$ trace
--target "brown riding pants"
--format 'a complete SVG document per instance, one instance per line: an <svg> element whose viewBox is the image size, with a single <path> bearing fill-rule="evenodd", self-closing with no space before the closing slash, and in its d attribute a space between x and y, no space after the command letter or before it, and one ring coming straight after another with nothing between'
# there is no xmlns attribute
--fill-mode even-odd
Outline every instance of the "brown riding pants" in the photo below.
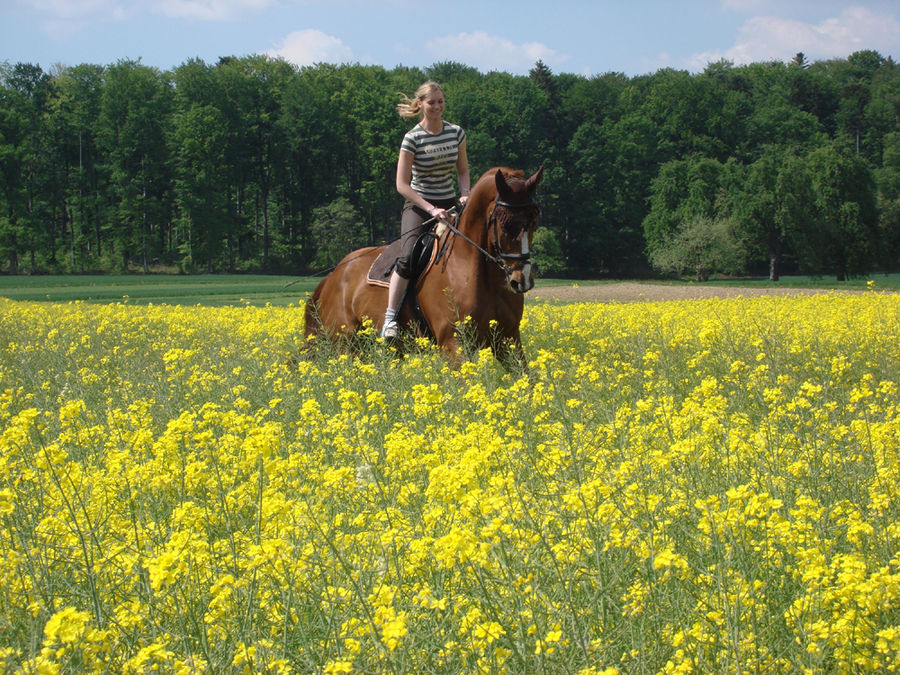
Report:
<svg viewBox="0 0 900 675"><path fill-rule="evenodd" d="M401 217L401 252L396 265L396 270L400 277L409 280L413 273L410 259L416 242L421 234L437 225L436 221L423 226L425 222L431 220L431 216L426 212L411 202L405 201ZM431 202L436 208L448 209L457 205L457 200L435 200Z"/></svg>

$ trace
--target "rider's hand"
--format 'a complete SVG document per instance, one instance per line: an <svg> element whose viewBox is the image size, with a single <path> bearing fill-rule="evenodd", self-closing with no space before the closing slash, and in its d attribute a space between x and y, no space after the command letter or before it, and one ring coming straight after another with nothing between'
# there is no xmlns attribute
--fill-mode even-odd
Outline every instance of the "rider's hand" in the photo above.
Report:
<svg viewBox="0 0 900 675"><path fill-rule="evenodd" d="M448 211L442 208L436 207L432 207L429 211L430 215L437 220L444 221L451 220L452 216Z"/></svg>

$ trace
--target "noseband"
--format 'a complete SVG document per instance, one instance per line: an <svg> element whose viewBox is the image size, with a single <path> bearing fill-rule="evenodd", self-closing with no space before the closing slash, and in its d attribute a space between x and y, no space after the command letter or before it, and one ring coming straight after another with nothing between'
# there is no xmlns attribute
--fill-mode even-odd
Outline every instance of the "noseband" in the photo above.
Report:
<svg viewBox="0 0 900 675"><path fill-rule="evenodd" d="M498 198L494 202L488 217L488 229L493 232L493 241L488 244L494 253L484 249L476 242L465 235L454 225L444 221L448 229L479 251L488 260L498 265L507 277L511 277L512 273L530 263L531 259L531 251L517 254L506 253L501 250L499 243L499 227L495 213L496 206L512 209L526 208L534 204L533 200L519 204L515 204L503 201ZM516 263L511 266L506 264L507 259Z"/></svg>
<svg viewBox="0 0 900 675"><path fill-rule="evenodd" d="M500 238L499 227L495 212L496 206L514 210L528 208L534 204L533 199L523 203L510 203L497 198L494 203L488 218L489 227L493 232L493 239L492 246L495 259L508 277L515 271L523 268L531 262L531 249L521 253L505 253L500 247ZM511 261L513 265L507 265L506 261Z"/></svg>

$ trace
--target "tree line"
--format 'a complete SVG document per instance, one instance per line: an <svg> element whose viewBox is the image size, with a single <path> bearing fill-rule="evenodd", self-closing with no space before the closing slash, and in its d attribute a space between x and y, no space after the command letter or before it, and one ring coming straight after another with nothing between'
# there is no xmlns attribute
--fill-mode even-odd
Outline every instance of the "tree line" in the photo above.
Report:
<svg viewBox="0 0 900 675"><path fill-rule="evenodd" d="M801 53L788 63L712 63L701 73L667 69L640 76L555 74L539 61L527 76L480 71L451 61L421 68L322 64L300 68L263 55L221 58L214 65L195 58L165 72L130 59L107 65L54 66L48 73L33 63L0 64L0 272L11 273L153 270L316 273L356 247L387 242L399 234L400 199L393 186L399 142L411 123L394 112L399 92L411 93L427 78L442 83L449 103L444 117L465 127L473 178L496 164L546 172L541 188L542 222L535 241L536 261L542 275L590 278L689 273L703 280L713 273L807 273L841 278L897 268L900 261L900 70L893 60L869 49L840 59L809 63Z"/></svg>

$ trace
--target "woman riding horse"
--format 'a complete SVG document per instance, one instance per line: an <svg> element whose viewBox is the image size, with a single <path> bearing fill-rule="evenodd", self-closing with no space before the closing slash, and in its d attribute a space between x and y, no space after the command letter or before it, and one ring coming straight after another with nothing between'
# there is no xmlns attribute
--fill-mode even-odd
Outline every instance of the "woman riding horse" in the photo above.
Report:
<svg viewBox="0 0 900 675"><path fill-rule="evenodd" d="M466 150L466 137L462 128L442 120L445 103L443 91L437 83L429 80L419 87L414 98L405 97L396 108L402 117L422 116L420 122L404 136L399 154L396 173L396 189L406 199L401 216L401 251L389 283L388 300L382 335L387 338L396 337L398 330L396 314L405 296L412 273L410 258L424 224L452 218L447 211L456 205L456 195L453 188L452 173L456 169L461 194L459 202L464 204L469 194L469 172Z"/></svg>
<svg viewBox="0 0 900 675"><path fill-rule="evenodd" d="M429 332L439 346L456 362L461 357L457 326L467 318L475 348L491 347L498 358L504 359L510 351L524 366L524 357L519 329L524 307L524 294L534 286L530 247L539 215L534 195L542 176L543 167L526 180L522 171L497 167L484 173L472 189L469 199L456 225L451 224L435 244L441 258L415 284L418 305ZM368 318L378 324L387 307L388 293L384 286L368 281L368 272L385 247L372 247L350 253L318 286L306 305L306 335L327 335L337 341L350 337ZM409 326L412 332L420 333L411 304L407 302L397 309L398 326Z"/></svg>

